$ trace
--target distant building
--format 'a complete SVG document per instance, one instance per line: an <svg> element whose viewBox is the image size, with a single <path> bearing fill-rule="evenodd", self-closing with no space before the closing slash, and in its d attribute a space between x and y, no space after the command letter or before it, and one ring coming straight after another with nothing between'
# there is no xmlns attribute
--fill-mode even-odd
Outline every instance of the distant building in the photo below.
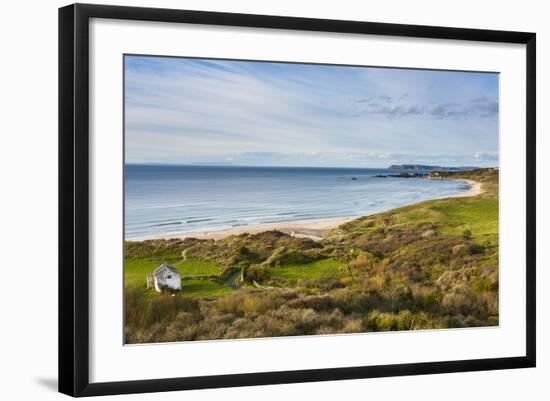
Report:
<svg viewBox="0 0 550 401"><path fill-rule="evenodd" d="M147 275L147 288L154 288L157 292L170 291L181 291L181 275L178 270L174 267L165 263L156 269L155 269L153 273Z"/></svg>

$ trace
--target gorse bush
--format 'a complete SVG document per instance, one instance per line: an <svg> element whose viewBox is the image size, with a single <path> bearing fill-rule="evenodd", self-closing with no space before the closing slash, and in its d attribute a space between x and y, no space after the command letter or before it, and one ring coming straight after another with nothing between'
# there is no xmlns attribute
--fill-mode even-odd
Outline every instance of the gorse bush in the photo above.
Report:
<svg viewBox="0 0 550 401"><path fill-rule="evenodd" d="M306 288L298 287L294 290L276 289L243 290L211 299L190 299L181 295L171 296L143 296L141 288L126 291L126 341L130 343L235 338L244 338L320 334L331 334L370 331L411 330L498 324L498 293L485 291L489 282L482 280L477 285L483 290L479 296L472 290L463 292L443 294L425 287L408 288L402 287L395 291L382 291L372 290L365 292L359 289L339 288L323 293L307 295Z"/></svg>
<svg viewBox="0 0 550 401"><path fill-rule="evenodd" d="M171 320L180 312L185 311L195 311L197 308L197 301L192 299L164 294L154 297L150 297L145 294L147 290L139 288L125 290L125 325L132 327L146 327L154 324Z"/></svg>

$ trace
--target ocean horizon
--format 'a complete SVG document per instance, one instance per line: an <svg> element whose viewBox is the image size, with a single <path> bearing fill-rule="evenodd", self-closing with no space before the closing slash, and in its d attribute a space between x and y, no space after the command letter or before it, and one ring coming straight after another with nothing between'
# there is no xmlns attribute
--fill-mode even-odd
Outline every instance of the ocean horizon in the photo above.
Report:
<svg viewBox="0 0 550 401"><path fill-rule="evenodd" d="M387 168L306 167L265 167L222 165L189 165L125 164L125 240L132 240L161 237L199 231L216 231L234 227L253 226L292 221L362 216L380 212L430 199L441 198L458 194L470 188L467 183L455 180L431 180L423 178L408 178L386 177L397 172Z"/></svg>

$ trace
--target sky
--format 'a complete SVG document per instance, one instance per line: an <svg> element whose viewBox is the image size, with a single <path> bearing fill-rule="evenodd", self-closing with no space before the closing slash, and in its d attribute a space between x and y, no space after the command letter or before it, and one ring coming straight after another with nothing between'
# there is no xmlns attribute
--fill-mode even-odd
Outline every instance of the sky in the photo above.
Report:
<svg viewBox="0 0 550 401"><path fill-rule="evenodd" d="M498 73L484 73L304 64L138 56L125 56L125 163L196 164L276 166L351 167L386 167L392 164L430 164L444 166L497 166L499 143Z"/></svg>

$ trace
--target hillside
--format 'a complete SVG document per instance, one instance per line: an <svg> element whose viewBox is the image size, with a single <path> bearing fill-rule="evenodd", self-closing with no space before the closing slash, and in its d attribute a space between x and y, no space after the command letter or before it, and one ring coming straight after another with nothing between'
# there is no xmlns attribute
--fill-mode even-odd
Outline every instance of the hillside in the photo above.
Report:
<svg viewBox="0 0 550 401"><path fill-rule="evenodd" d="M351 221L331 231L320 241L294 237L275 231L234 236L219 240L178 239L125 242L125 287L126 343L319 334L498 325L498 170L479 169L469 171L431 173L432 178L475 180L482 183L483 194L476 196L428 201ZM177 266L183 276L183 291L175 296L161 295L145 288L145 276L164 261ZM242 287L235 290L234 279Z"/></svg>

